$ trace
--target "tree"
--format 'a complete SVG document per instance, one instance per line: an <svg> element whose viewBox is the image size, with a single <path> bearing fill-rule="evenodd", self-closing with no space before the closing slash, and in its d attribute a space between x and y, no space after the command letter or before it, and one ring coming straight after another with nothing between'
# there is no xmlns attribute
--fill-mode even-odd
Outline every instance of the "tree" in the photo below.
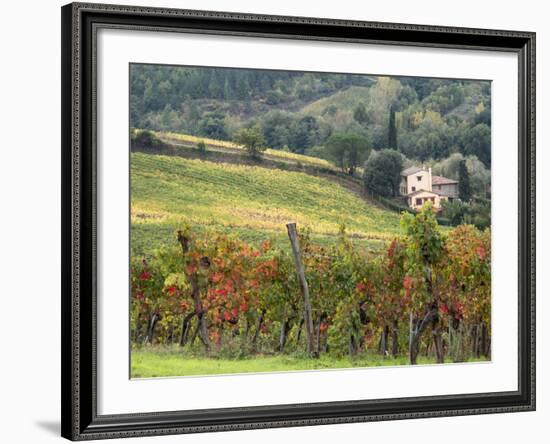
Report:
<svg viewBox="0 0 550 444"><path fill-rule="evenodd" d="M470 208L468 204L459 200L455 200L451 201L446 200L442 202L442 216L450 221L452 225L456 226L464 222L465 217L469 214Z"/></svg>
<svg viewBox="0 0 550 444"><path fill-rule="evenodd" d="M464 129L460 142L463 147L463 154L468 155L475 155L483 162L485 166L489 168L491 164L491 129L486 123L480 123L472 128L468 127Z"/></svg>
<svg viewBox="0 0 550 444"><path fill-rule="evenodd" d="M399 150L409 157L415 158L422 161L430 159L439 159L448 156L454 142L451 137L452 133L448 125L438 111L428 110L423 110L421 106L410 118L412 120L411 126L416 129L407 133L400 138L400 143Z"/></svg>
<svg viewBox="0 0 550 444"><path fill-rule="evenodd" d="M152 106L152 105L154 101L154 94L152 81L149 77L145 82L143 97L143 101L144 105L146 108Z"/></svg>
<svg viewBox="0 0 550 444"><path fill-rule="evenodd" d="M140 150L149 151L160 151L164 150L168 146L162 140L158 138L154 132L147 130L142 130L132 129L130 138L132 151Z"/></svg>
<svg viewBox="0 0 550 444"><path fill-rule="evenodd" d="M354 119L358 122L358 123L363 124L367 123L368 119L368 117L366 109L364 104L363 103L359 103L355 108L353 114Z"/></svg>
<svg viewBox="0 0 550 444"><path fill-rule="evenodd" d="M214 112L205 114L198 123L199 132L204 136L216 139L226 139L227 135L224 119L224 115L222 113Z"/></svg>
<svg viewBox="0 0 550 444"><path fill-rule="evenodd" d="M458 186L459 190L459 198L465 202L469 202L471 200L472 196L471 188L470 183L470 176L466 165L466 161L462 160L459 165L459 182Z"/></svg>
<svg viewBox="0 0 550 444"><path fill-rule="evenodd" d="M485 107L481 101L481 103L482 107L478 114L475 116L474 123L479 124L483 123L490 127L491 124L491 109L489 105L489 107Z"/></svg>
<svg viewBox="0 0 550 444"><path fill-rule="evenodd" d="M199 140L196 146L196 148L200 155L201 154L205 154L207 150L207 148L205 143L203 140Z"/></svg>
<svg viewBox="0 0 550 444"><path fill-rule="evenodd" d="M258 124L251 128L244 128L240 130L235 134L234 139L235 143L244 147L246 150L249 156L256 159L261 157L261 153L266 150L265 141L262 132Z"/></svg>
<svg viewBox="0 0 550 444"><path fill-rule="evenodd" d="M475 156L471 155L465 158L461 153L457 152L452 154L447 158L440 161L432 165L433 174L440 175L455 180L459 180L459 168L462 161L466 162L467 170L469 174L471 193L472 196L485 197L489 194L491 178L490 170Z"/></svg>
<svg viewBox="0 0 550 444"><path fill-rule="evenodd" d="M316 119L311 116L306 116L292 122L289 128L289 147L295 152L304 153L305 149L314 145L319 128Z"/></svg>
<svg viewBox="0 0 550 444"><path fill-rule="evenodd" d="M325 145L327 153L343 171L347 171L349 175L353 175L357 166L359 166L362 160L367 157L370 151L370 142L364 137L358 134L350 133L335 133L327 141Z"/></svg>
<svg viewBox="0 0 550 444"><path fill-rule="evenodd" d="M391 196L395 197L398 193L401 179L401 172L403 168L403 157L398 151L391 149L384 149L378 152L373 152L366 162L364 168L364 184L366 189L371 192L384 196Z"/></svg>
<svg viewBox="0 0 550 444"><path fill-rule="evenodd" d="M290 129L294 119L292 114L288 112L277 110L268 112L262 119L261 124L264 137L268 146L275 149L280 149L290 144Z"/></svg>
<svg viewBox="0 0 550 444"><path fill-rule="evenodd" d="M470 179L470 185L472 193L472 196L477 196L485 198L490 195L491 173L489 169L474 155L466 157L466 164Z"/></svg>
<svg viewBox="0 0 550 444"><path fill-rule="evenodd" d="M388 147L391 148L396 149L398 148L397 143L397 131L395 119L395 111L393 105L390 108L389 120L388 129Z"/></svg>

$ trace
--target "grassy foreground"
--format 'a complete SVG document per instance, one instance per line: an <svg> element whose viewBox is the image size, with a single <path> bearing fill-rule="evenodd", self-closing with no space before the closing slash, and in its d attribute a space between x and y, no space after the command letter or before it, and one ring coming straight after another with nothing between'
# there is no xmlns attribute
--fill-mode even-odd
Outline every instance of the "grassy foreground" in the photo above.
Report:
<svg viewBox="0 0 550 444"><path fill-rule="evenodd" d="M332 369L408 365L408 357L404 355L396 358L389 357L385 358L376 354L363 354L352 360L347 357L338 358L326 355L322 355L319 359L312 359L304 356L284 355L269 356L261 355L240 359L207 358L200 356L188 355L182 352L177 346L173 348L143 349L133 349L131 356L131 378L210 375L241 373L274 372L305 370ZM435 359L422 356L418 359L418 364L435 364ZM447 358L446 362L452 362Z"/></svg>

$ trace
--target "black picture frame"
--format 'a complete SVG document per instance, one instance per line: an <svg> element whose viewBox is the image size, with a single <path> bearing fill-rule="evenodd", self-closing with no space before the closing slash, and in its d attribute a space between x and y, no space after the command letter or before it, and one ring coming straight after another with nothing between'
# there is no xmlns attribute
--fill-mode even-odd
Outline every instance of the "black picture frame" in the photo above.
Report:
<svg viewBox="0 0 550 444"><path fill-rule="evenodd" d="M525 32L295 17L274 16L95 4L73 3L62 7L62 79L62 330L62 437L79 440L341 423L526 411L535 410L535 33ZM161 412L101 416L97 415L96 346L96 177L97 172L95 138L95 38L98 27L153 30L349 42L513 52L517 55L519 70L519 136L518 141L519 189L518 348L518 391L372 400Z"/></svg>

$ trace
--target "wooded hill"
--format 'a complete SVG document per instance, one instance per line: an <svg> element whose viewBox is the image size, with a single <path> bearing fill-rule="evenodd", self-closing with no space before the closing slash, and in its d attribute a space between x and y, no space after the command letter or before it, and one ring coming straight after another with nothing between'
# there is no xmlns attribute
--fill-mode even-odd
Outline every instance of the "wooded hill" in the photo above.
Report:
<svg viewBox="0 0 550 444"><path fill-rule="evenodd" d="M486 167L490 167L490 133L491 117L490 81L478 81L315 73L221 68L196 68L133 64L131 68L131 127L181 133L230 141L238 129L259 125L268 146L274 149L284 149L323 158L329 157L324 147L330 136L336 133L354 133L366 138L372 149L395 148L409 158L420 161L444 159L454 152L478 157ZM391 111L395 114L394 126L396 134L391 135L389 125Z"/></svg>

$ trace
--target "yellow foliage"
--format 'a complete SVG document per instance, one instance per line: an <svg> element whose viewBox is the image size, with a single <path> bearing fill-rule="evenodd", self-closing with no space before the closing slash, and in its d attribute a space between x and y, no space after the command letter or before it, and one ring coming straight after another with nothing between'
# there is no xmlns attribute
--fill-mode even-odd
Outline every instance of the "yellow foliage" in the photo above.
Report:
<svg viewBox="0 0 550 444"><path fill-rule="evenodd" d="M479 102L477 106L475 108L476 113L479 114L485 110L485 106L483 102Z"/></svg>
<svg viewBox="0 0 550 444"><path fill-rule="evenodd" d="M424 119L428 120L432 122L437 125L441 125L445 123L440 113L436 111L431 110L427 109L425 113Z"/></svg>

